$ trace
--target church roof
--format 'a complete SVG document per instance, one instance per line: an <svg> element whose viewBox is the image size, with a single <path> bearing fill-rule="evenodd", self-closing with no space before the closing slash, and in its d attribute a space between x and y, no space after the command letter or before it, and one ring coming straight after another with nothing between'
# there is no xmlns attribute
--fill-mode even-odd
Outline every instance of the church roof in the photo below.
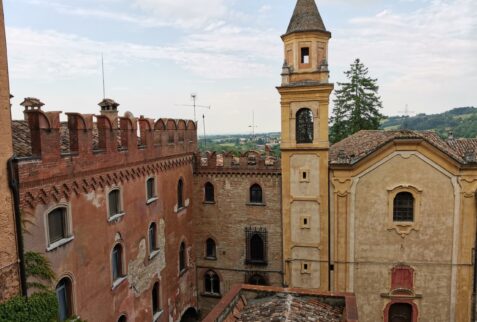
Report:
<svg viewBox="0 0 477 322"><path fill-rule="evenodd" d="M431 131L420 131L410 130L388 131L379 130L375 131L367 130L363 130L354 134L331 146L330 151L330 163L333 165L352 165L358 162L392 141L413 139L424 140L456 161L462 164L475 164L477 161L477 139L459 139L445 140L439 137L438 133Z"/></svg>
<svg viewBox="0 0 477 322"><path fill-rule="evenodd" d="M326 33L326 28L321 17L317 6L314 0L298 0L292 17L286 33L287 34L296 32L315 31L325 31Z"/></svg>

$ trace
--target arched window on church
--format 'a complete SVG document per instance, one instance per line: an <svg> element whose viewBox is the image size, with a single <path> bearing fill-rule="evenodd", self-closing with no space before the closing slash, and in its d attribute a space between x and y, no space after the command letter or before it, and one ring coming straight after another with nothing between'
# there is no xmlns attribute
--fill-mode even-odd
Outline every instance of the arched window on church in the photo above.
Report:
<svg viewBox="0 0 477 322"><path fill-rule="evenodd" d="M414 221L414 198L411 192L401 192L395 196L393 204L393 220L396 222L410 222Z"/></svg>
<svg viewBox="0 0 477 322"><path fill-rule="evenodd" d="M314 138L314 127L313 114L311 110L307 108L303 108L297 111L296 118L296 143L312 143Z"/></svg>

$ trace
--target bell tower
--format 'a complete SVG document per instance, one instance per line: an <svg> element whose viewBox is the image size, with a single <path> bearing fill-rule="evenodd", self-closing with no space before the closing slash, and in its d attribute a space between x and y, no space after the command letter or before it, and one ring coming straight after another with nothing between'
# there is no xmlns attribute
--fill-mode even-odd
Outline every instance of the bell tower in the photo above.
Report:
<svg viewBox="0 0 477 322"><path fill-rule="evenodd" d="M282 37L284 44L284 64L282 70L282 84L277 88L281 96L282 174L282 202L285 284L290 287L303 287L327 290L329 285L329 258L328 175L328 120L329 98L334 86L329 83L328 56L328 43L332 34L327 31L314 0L298 0L287 31Z"/></svg>

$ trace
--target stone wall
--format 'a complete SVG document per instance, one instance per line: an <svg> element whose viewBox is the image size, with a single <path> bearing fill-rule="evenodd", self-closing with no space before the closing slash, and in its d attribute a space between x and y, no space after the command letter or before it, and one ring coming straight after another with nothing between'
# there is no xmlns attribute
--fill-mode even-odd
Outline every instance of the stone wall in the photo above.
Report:
<svg viewBox="0 0 477 322"><path fill-rule="evenodd" d="M12 144L9 83L4 20L2 0L0 0L0 250L0 302L1 302L19 293L20 289L15 227L11 193L8 184L7 160L12 156Z"/></svg>

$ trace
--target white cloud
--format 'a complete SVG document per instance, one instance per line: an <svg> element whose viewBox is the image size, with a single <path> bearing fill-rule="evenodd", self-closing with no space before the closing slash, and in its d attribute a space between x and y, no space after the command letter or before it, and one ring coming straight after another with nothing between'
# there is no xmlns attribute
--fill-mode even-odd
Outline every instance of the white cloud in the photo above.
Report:
<svg viewBox="0 0 477 322"><path fill-rule="evenodd" d="M374 16L352 19L349 27L335 31L330 59L332 65L338 65L341 70L346 69L355 58L360 57L370 69L372 76L379 77L386 113L395 113L400 110L407 104L418 112L435 112L462 104L475 104L477 97L474 90L477 80L477 0L436 0L430 2L424 7L408 14L400 14L389 11L382 11Z"/></svg>

